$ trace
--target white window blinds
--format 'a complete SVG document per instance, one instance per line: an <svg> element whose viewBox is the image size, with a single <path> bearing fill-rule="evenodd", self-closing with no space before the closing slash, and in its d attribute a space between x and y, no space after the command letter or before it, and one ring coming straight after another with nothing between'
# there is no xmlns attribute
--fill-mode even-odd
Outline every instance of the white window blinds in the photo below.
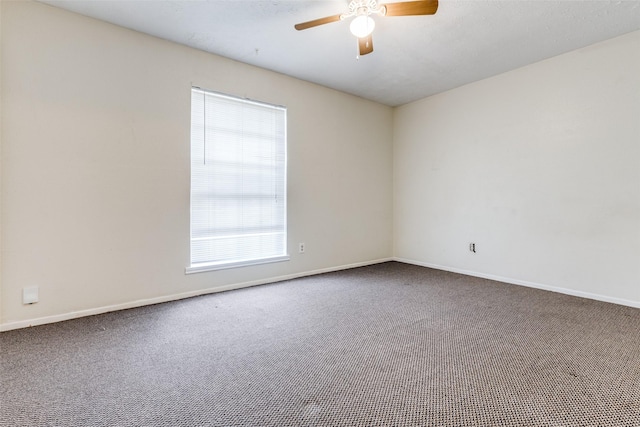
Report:
<svg viewBox="0 0 640 427"><path fill-rule="evenodd" d="M191 272L287 259L286 236L286 108L250 101L193 88L192 92L191 125L191 266L186 272Z"/></svg>

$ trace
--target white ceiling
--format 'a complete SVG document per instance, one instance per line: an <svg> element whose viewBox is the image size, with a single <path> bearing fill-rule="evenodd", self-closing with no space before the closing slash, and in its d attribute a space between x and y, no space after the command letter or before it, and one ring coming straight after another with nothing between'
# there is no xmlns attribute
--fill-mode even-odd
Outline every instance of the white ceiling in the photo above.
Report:
<svg viewBox="0 0 640 427"><path fill-rule="evenodd" d="M553 0L441 0L436 14L432 16L375 17L377 24L373 35L374 53L357 59L357 40L349 33L348 22L338 22L296 32L294 24L347 11L348 0L309 1L305 0L229 0L42 0L42 2L239 61L272 70L392 106L400 105L629 32L640 29L640 0L611 1Z"/></svg>

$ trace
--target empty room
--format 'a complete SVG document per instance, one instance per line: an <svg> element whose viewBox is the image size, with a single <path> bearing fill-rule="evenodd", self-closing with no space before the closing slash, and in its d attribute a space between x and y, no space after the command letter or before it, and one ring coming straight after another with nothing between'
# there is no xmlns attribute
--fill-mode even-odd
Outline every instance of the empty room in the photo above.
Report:
<svg viewBox="0 0 640 427"><path fill-rule="evenodd" d="M581 426L640 427L640 1L434 0L407 1L27 0L0 1L0 427L191 426Z"/></svg>

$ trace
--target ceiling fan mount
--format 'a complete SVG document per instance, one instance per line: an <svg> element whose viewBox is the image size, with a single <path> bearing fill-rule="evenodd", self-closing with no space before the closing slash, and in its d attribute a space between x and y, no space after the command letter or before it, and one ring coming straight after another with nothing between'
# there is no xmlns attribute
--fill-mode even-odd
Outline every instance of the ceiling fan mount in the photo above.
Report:
<svg viewBox="0 0 640 427"><path fill-rule="evenodd" d="M378 6L376 0L351 0L348 6L348 12L344 14L340 15L340 19L343 20L352 16L367 16L373 14L379 14L384 15L386 12L386 7L383 5Z"/></svg>
<svg viewBox="0 0 640 427"><path fill-rule="evenodd" d="M436 13L438 6L438 0L423 0L391 3L379 5L376 0L350 0L348 7L348 11L344 13L317 19L294 25L296 30L302 30L355 17L350 24L350 30L358 39L359 55L365 55L373 52L372 33L375 26L375 22L369 15L376 14L382 16L401 16L424 15L432 15Z"/></svg>

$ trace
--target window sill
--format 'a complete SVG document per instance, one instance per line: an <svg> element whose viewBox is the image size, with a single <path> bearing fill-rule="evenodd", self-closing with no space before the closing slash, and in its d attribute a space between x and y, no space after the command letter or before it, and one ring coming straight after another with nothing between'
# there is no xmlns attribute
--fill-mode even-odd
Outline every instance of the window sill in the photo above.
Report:
<svg viewBox="0 0 640 427"><path fill-rule="evenodd" d="M185 274L191 274L195 273L219 270L263 264L286 261L290 259L289 255L267 258L230 262L206 263L194 264L185 268Z"/></svg>

